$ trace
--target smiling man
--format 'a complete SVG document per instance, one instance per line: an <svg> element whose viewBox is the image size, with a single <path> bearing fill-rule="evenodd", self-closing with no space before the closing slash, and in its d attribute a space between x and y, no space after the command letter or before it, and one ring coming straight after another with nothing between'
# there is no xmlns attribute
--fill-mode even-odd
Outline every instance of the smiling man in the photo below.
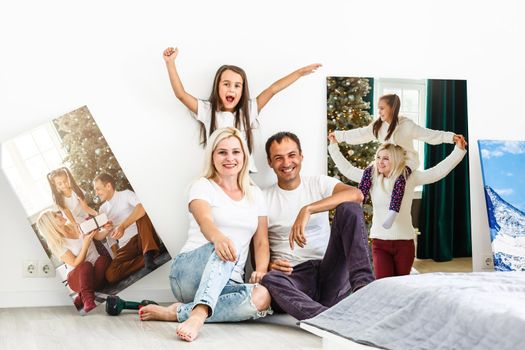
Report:
<svg viewBox="0 0 525 350"><path fill-rule="evenodd" d="M270 291L274 308L286 312L300 320L307 319L315 316L374 280L368 250L368 243L360 201L364 200L362 193L356 188L346 185L335 179L324 175L308 177L300 175L303 156L299 139L295 134L288 132L279 132L268 139L266 143L267 162L277 176L277 183L264 190L268 207L269 233L271 260L268 273L264 277L261 283ZM337 209L331 228L329 221L328 212L332 209Z"/></svg>
<svg viewBox="0 0 525 350"><path fill-rule="evenodd" d="M114 228L110 235L113 239L118 240L119 246L111 263L105 273L106 280L110 283L116 283L144 267L151 271L157 268L153 258L159 251L159 239L150 220L138 198L132 190L119 191L115 190L115 181L111 175L103 173L95 177L93 184L97 195L103 203L100 207L99 211L106 214L108 218L113 224Z"/></svg>

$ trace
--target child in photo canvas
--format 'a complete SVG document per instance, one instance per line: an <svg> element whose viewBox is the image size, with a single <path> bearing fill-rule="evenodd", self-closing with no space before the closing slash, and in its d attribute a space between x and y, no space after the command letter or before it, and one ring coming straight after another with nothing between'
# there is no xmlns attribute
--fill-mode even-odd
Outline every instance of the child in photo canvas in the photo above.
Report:
<svg viewBox="0 0 525 350"><path fill-rule="evenodd" d="M89 207L86 201L84 193L77 183L67 167L62 167L52 171L47 175L47 179L50 186L54 202L72 225L78 230L79 224L90 218L98 215L97 211ZM117 248L116 241L109 236L106 241L105 248L112 257Z"/></svg>

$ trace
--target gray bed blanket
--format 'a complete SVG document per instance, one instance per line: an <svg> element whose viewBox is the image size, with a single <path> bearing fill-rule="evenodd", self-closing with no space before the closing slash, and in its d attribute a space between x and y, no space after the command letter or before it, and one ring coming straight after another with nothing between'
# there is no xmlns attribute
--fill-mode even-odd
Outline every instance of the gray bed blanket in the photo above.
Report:
<svg viewBox="0 0 525 350"><path fill-rule="evenodd" d="M525 349L525 272L482 272L478 273L436 273L387 278L375 281L319 315L303 322L360 343L390 349L512 349L518 350Z"/></svg>

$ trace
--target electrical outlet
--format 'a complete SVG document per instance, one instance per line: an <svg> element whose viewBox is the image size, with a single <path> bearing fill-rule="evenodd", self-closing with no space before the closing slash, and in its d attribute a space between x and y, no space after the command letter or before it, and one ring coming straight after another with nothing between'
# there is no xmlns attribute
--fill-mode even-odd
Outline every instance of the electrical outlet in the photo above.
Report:
<svg viewBox="0 0 525 350"><path fill-rule="evenodd" d="M22 267L22 273L23 277L30 278L37 277L38 273L38 262L34 260L27 260L23 262Z"/></svg>
<svg viewBox="0 0 525 350"><path fill-rule="evenodd" d="M482 268L485 269L492 269L494 268L493 261L493 257L490 255L484 255L482 259Z"/></svg>
<svg viewBox="0 0 525 350"><path fill-rule="evenodd" d="M56 273L55 269L51 262L48 260L40 260L38 264L38 276L41 277L49 278L51 277L55 277Z"/></svg>

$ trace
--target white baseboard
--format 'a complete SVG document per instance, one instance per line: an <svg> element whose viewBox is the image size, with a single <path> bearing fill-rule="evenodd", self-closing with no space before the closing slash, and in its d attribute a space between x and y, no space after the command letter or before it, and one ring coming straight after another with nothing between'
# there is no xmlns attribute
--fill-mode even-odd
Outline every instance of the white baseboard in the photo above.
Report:
<svg viewBox="0 0 525 350"><path fill-rule="evenodd" d="M47 291L0 291L0 308L39 307L64 306L68 306L72 305L72 300L68 297L66 288L62 291L51 290ZM130 289L120 292L119 296L126 300L135 301L140 301L144 299L153 300L160 303L167 303L175 301L171 289Z"/></svg>

